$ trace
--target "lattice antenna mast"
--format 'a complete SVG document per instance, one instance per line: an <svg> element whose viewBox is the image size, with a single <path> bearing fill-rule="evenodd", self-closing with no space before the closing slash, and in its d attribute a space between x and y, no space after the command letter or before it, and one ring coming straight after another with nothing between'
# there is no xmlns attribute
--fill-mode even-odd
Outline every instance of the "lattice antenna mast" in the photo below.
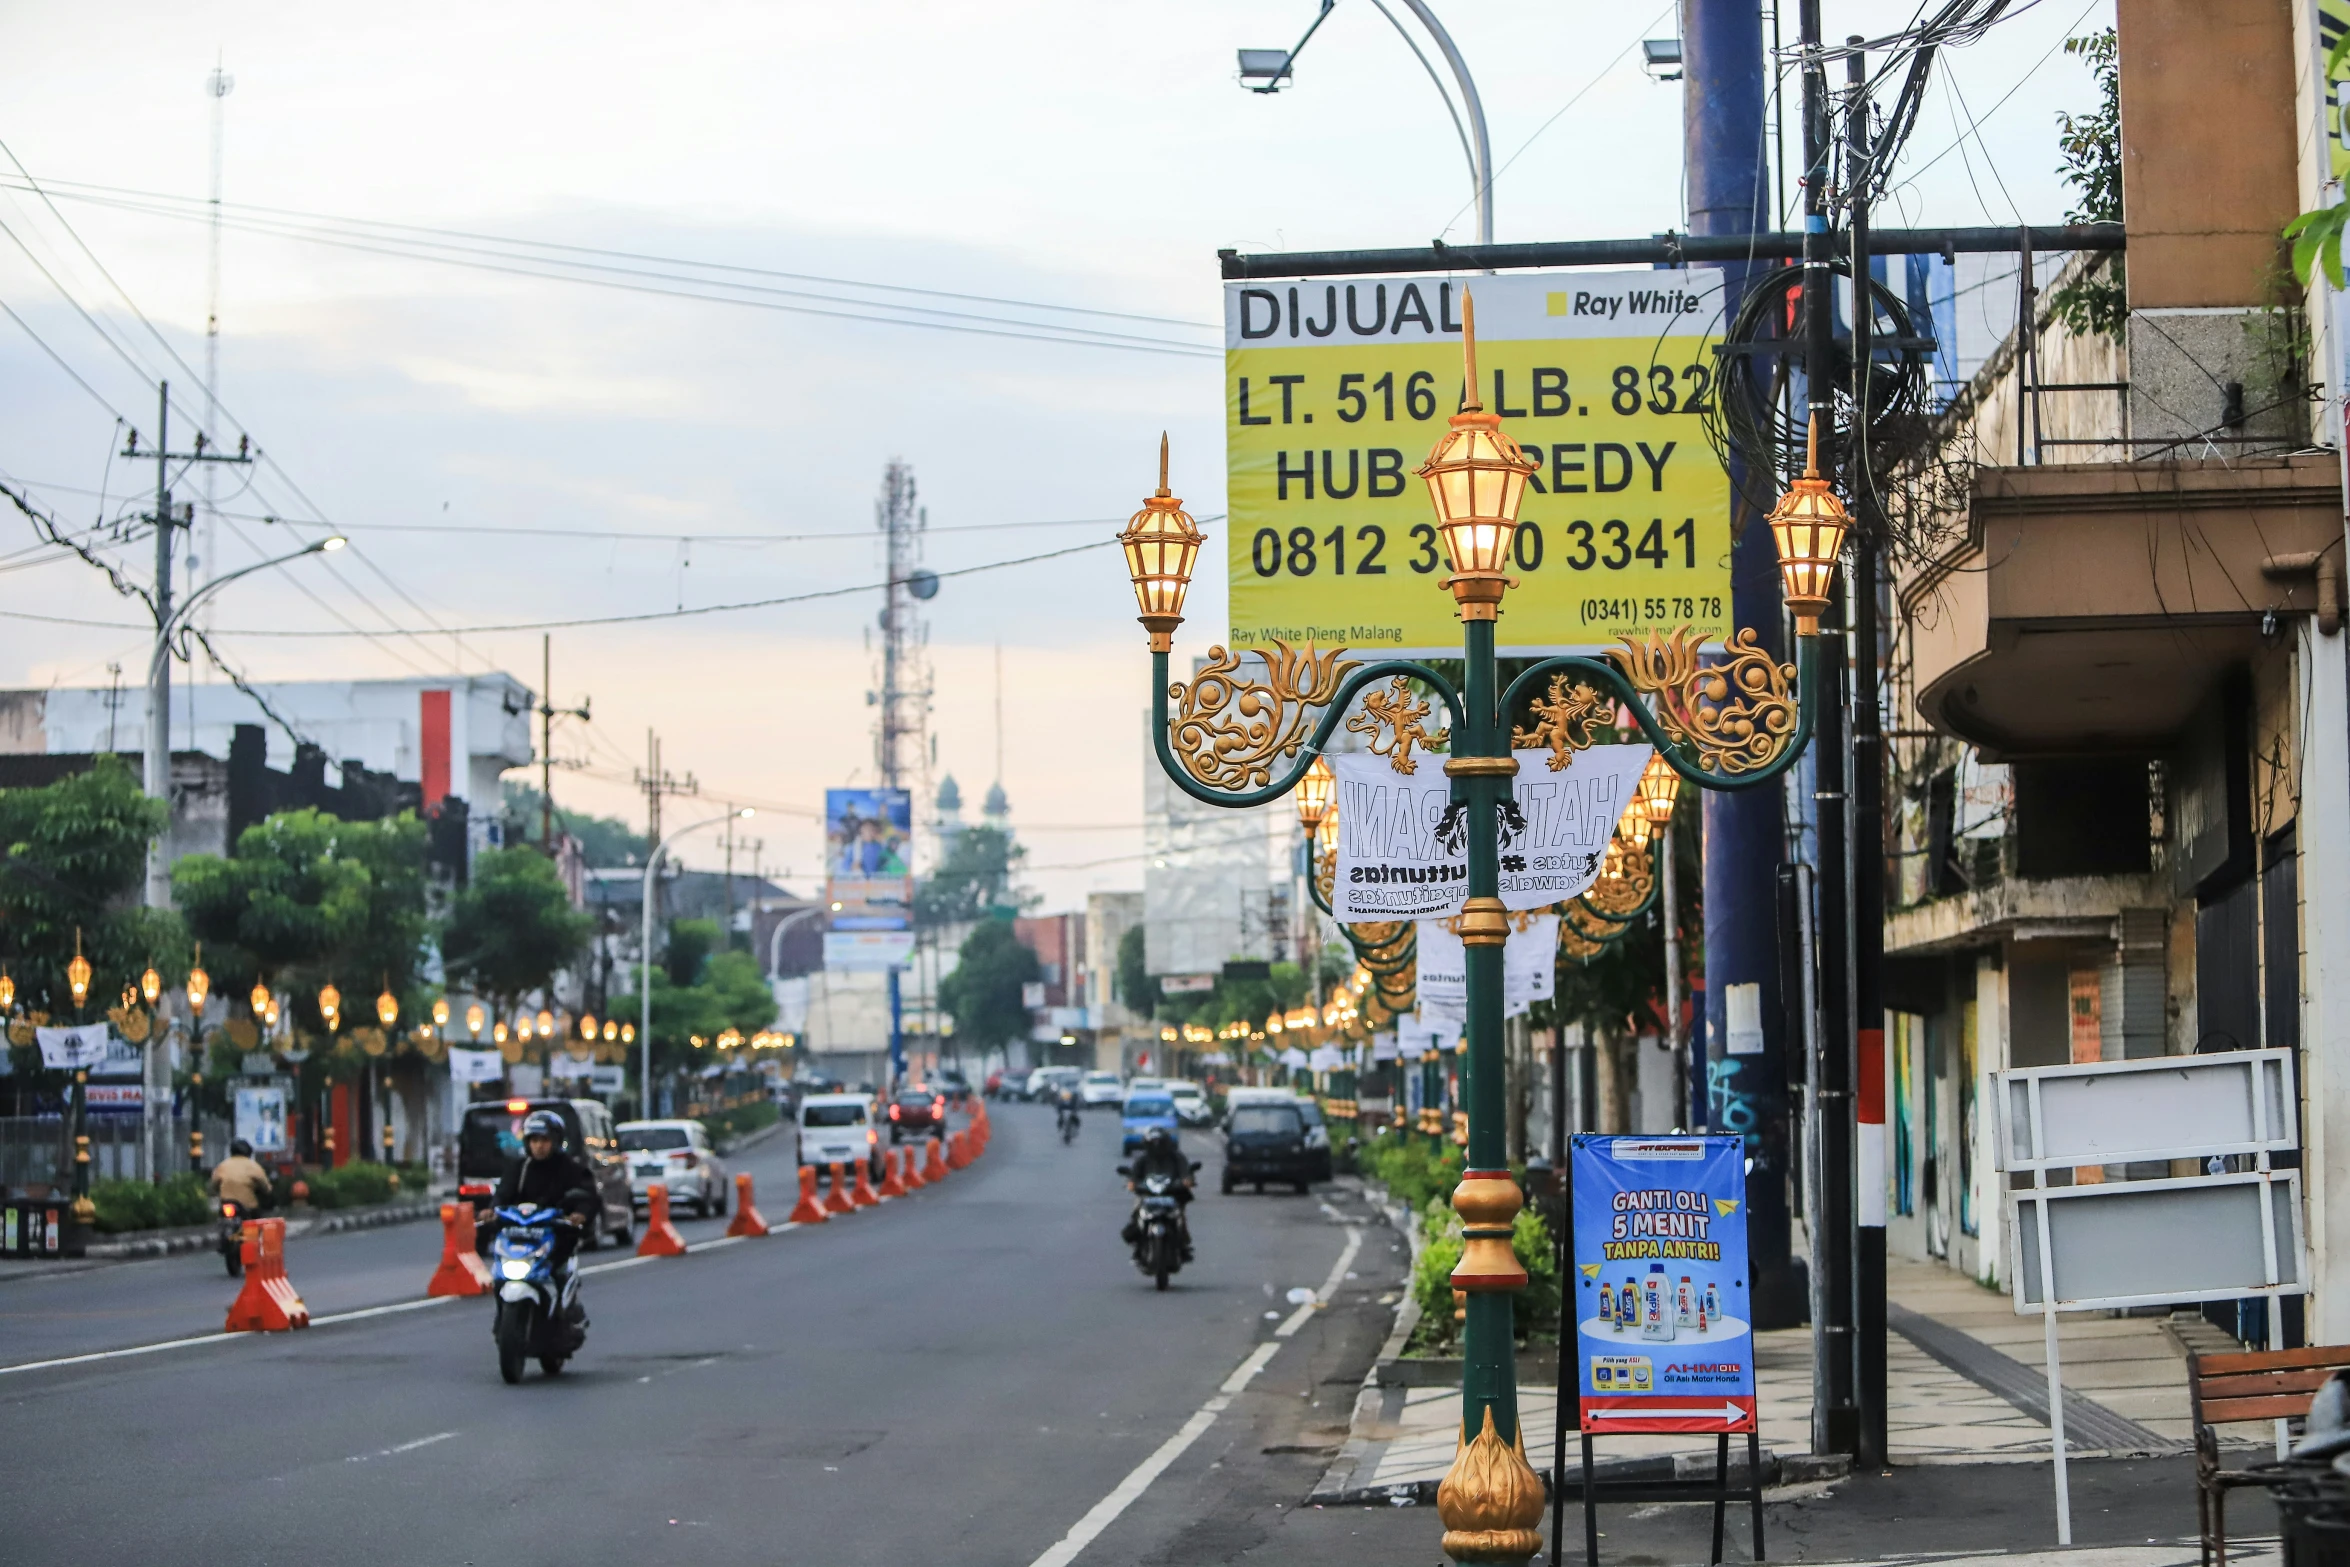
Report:
<svg viewBox="0 0 2350 1567"><path fill-rule="evenodd" d="M918 613L915 580L921 561L921 540L927 525L926 511L919 507L912 466L895 458L886 465L882 491L876 507L877 528L882 535L886 583L879 625L882 635L880 683L876 698L875 764L879 782L885 787L911 789L926 795L929 763L926 738L931 688L925 653L927 632Z"/></svg>
<svg viewBox="0 0 2350 1567"><path fill-rule="evenodd" d="M211 444L219 445L217 392L221 279L221 229L225 100L234 87L234 77L224 71L216 57L216 68L207 76L206 89L210 101L210 183L207 264L207 311L205 337L203 437ZM190 577L208 581L218 575L216 481L214 465L205 465L200 472L204 521L196 552L189 558ZM212 624L209 605L202 612L208 630ZM191 591L200 584L191 579Z"/></svg>

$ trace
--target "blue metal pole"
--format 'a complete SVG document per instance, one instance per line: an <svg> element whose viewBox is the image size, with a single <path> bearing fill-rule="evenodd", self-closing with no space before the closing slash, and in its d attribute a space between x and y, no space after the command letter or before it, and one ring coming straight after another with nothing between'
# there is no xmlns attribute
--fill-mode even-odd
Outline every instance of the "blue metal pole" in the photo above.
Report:
<svg viewBox="0 0 2350 1567"><path fill-rule="evenodd" d="M1781 791L1759 789L1734 793L1707 791L1704 806L1705 1029L1690 1053L1694 1108L1712 1130L1744 1133L1753 1163L1749 1184L1749 1230L1757 1327L1783 1327L1803 1320L1806 1287L1790 1256L1789 1115L1776 922L1776 870L1784 851ZM1762 16L1757 0L1683 0L1685 187L1691 235L1744 234L1769 228ZM1770 529L1738 499L1743 487L1733 481L1732 609L1734 627L1753 634L1776 657L1784 656L1780 581ZM1726 268L1730 310L1746 283L1745 267ZM1730 1025L1734 1005L1742 1028L1733 1036Z"/></svg>
<svg viewBox="0 0 2350 1567"><path fill-rule="evenodd" d="M903 1016L900 970L894 965L888 969L888 991L890 1015L889 1054L889 1086L893 1088L906 1076L902 1026Z"/></svg>

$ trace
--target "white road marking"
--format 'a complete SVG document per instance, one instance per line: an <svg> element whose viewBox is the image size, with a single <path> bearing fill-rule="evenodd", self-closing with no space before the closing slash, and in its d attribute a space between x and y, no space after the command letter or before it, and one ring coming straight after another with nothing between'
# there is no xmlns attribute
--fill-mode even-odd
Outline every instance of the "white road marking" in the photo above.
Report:
<svg viewBox="0 0 2350 1567"><path fill-rule="evenodd" d="M1146 1491L1148 1487L1212 1426L1216 1419L1273 1358L1282 1344L1317 1306L1311 1302L1276 1330L1276 1338L1258 1344L1211 1397L1171 1436L1071 1527L1061 1540L1033 1561L1029 1567L1065 1567ZM1320 1294L1330 1295L1361 1248L1361 1230L1349 1228L1346 1247Z"/></svg>
<svg viewBox="0 0 2350 1567"><path fill-rule="evenodd" d="M453 1431L446 1431L417 1439L369 1454L352 1455L345 1460L350 1463L364 1463L376 1458L395 1456L453 1438L460 1433Z"/></svg>
<svg viewBox="0 0 2350 1567"><path fill-rule="evenodd" d="M254 1335L222 1332L138 1346L4 1366L0 1366L0 1375L40 1370L143 1355L189 1346L221 1342Z"/></svg>
<svg viewBox="0 0 2350 1567"><path fill-rule="evenodd" d="M1346 1245L1330 1274L1319 1289L1274 1330L1276 1338L1287 1338L1294 1335L1315 1313L1332 1298L1342 1281L1349 1276L1347 1271L1359 1252L1362 1242L1362 1230L1349 1227Z"/></svg>
<svg viewBox="0 0 2350 1567"><path fill-rule="evenodd" d="M462 1297L438 1296L355 1310L312 1318L311 1327L325 1326L448 1305Z"/></svg>

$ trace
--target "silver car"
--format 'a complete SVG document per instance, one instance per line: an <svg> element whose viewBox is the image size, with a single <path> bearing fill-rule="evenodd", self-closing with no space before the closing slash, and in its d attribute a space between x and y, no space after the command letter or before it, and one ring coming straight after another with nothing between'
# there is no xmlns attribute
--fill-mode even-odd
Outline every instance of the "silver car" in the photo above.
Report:
<svg viewBox="0 0 2350 1567"><path fill-rule="evenodd" d="M658 1183L667 1187L673 1208L691 1202L697 1216L725 1215L728 1206L729 1174L714 1149L705 1125L696 1119L628 1121L617 1128L620 1149L626 1159L633 1202L640 1206L649 1203L649 1186Z"/></svg>

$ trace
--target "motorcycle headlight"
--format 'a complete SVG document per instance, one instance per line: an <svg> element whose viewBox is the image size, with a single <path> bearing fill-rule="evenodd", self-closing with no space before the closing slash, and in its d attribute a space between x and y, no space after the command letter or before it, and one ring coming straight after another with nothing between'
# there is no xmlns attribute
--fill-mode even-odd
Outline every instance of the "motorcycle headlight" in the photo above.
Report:
<svg viewBox="0 0 2350 1567"><path fill-rule="evenodd" d="M500 1262L500 1270L502 1277L508 1280L523 1280L528 1278L532 1270L532 1262L527 1259L508 1258Z"/></svg>

